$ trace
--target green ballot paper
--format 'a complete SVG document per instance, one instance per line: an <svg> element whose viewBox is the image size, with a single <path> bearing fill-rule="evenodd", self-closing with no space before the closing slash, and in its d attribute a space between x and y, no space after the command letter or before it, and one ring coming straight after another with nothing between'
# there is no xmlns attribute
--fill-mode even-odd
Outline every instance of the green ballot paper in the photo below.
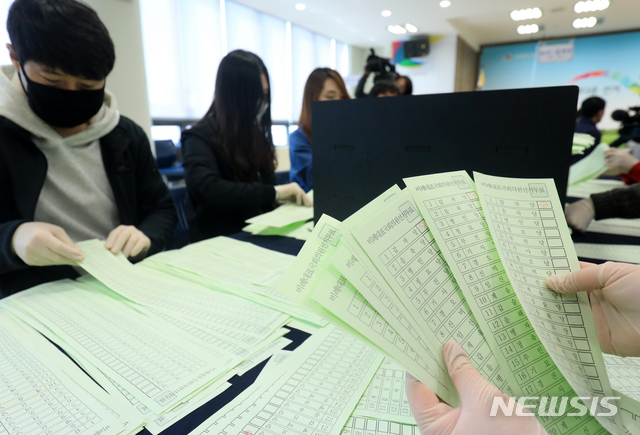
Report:
<svg viewBox="0 0 640 435"><path fill-rule="evenodd" d="M465 171L408 178L405 191L393 187L342 223L323 215L278 291L355 335L393 359L401 368L413 374L452 406L459 406L459 399L442 362L442 348L447 340L456 340L464 348L476 370L503 392L518 399L525 397L536 410L536 416L550 434L572 434L639 433L640 406L619 376L613 390L595 330L593 315L586 295L559 295L544 286L546 277L579 269L579 264L553 180L528 180L493 177L475 173L476 184ZM561 413L549 408L556 398L576 399L581 407L570 405ZM602 403L614 396L620 411L612 414ZM640 374L636 367L626 364L625 369Z"/></svg>

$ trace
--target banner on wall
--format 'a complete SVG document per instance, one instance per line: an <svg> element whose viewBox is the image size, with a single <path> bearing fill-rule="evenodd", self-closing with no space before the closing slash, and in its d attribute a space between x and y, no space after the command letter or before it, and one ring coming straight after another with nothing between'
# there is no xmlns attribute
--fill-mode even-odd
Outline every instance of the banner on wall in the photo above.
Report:
<svg viewBox="0 0 640 435"><path fill-rule="evenodd" d="M569 85L577 85L580 89L580 101L592 96L603 97L607 102L605 117L599 127L603 129L616 129L621 126L618 122L612 120L610 114L617 109L625 109L640 104L640 31L607 35L584 37L550 43L535 42L489 47L484 48L481 57L480 66L479 87L484 90L507 89Z"/></svg>
<svg viewBox="0 0 640 435"><path fill-rule="evenodd" d="M542 64L568 62L573 60L574 52L575 48L574 41L564 43L540 44L538 48L538 62Z"/></svg>

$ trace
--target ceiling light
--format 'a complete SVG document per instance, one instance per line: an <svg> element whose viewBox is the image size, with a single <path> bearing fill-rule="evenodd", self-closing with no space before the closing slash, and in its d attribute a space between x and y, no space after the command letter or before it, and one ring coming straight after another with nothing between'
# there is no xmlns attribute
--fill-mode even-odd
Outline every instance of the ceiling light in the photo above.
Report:
<svg viewBox="0 0 640 435"><path fill-rule="evenodd" d="M594 12L601 11L607 9L610 5L610 0L588 0L586 1L580 1L575 4L574 9L576 13Z"/></svg>
<svg viewBox="0 0 640 435"><path fill-rule="evenodd" d="M302 11L306 9L306 5L301 3L297 3L295 7L298 11Z"/></svg>
<svg viewBox="0 0 640 435"><path fill-rule="evenodd" d="M588 28L594 27L598 22L598 21L596 17L590 17L588 18L583 18L574 20L573 25L573 27L577 29Z"/></svg>
<svg viewBox="0 0 640 435"><path fill-rule="evenodd" d="M413 33L414 33L418 32L418 28L412 24L408 23L405 25L405 29L410 32Z"/></svg>
<svg viewBox="0 0 640 435"><path fill-rule="evenodd" d="M388 27L388 31L394 34L398 35L407 33L407 30L403 27L399 25L391 25L389 26Z"/></svg>
<svg viewBox="0 0 640 435"><path fill-rule="evenodd" d="M538 19L542 17L542 12L540 8L536 7L537 8L532 8L517 10L512 11L510 15L513 21L517 21L533 19Z"/></svg>
<svg viewBox="0 0 640 435"><path fill-rule="evenodd" d="M387 10L383 10L385 11L382 11L381 15L386 18L391 16L392 15L391 11Z"/></svg>
<svg viewBox="0 0 640 435"><path fill-rule="evenodd" d="M451 5L451 1L447 0L444 0L440 2L440 7L445 8L449 7Z"/></svg>
<svg viewBox="0 0 640 435"><path fill-rule="evenodd" d="M534 24L529 24L531 25L522 25L517 28L517 32L522 35L531 34L537 33L540 29L538 25Z"/></svg>

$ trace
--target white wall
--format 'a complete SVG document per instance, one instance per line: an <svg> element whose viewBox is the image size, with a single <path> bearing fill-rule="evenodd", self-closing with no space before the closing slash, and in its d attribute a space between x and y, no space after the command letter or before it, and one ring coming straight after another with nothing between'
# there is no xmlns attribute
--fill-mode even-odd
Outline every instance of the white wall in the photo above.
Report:
<svg viewBox="0 0 640 435"><path fill-rule="evenodd" d="M85 0L97 13L108 29L116 50L116 62L114 70L107 79L107 88L114 93L121 113L130 118L144 129L151 139L151 120L149 108L143 48L139 0Z"/></svg>
<svg viewBox="0 0 640 435"><path fill-rule="evenodd" d="M440 39L431 43L430 55L420 60L425 64L419 68L407 68L399 67L398 72L411 78L413 83L414 95L424 94L445 93L454 92L455 88L456 65L457 61L457 35L446 35Z"/></svg>

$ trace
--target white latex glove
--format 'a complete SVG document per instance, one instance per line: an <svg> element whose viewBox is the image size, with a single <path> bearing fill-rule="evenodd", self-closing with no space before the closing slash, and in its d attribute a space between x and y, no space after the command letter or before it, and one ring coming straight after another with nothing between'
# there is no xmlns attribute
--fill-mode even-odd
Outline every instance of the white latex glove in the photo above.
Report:
<svg viewBox="0 0 640 435"><path fill-rule="evenodd" d="M575 230L581 232L585 232L588 228L590 224L595 217L595 207L591 198L587 198L573 203L565 207L565 215L568 225Z"/></svg>
<svg viewBox="0 0 640 435"><path fill-rule="evenodd" d="M62 227L40 222L32 222L20 225L15 232L12 239L12 246L13 250L27 265L34 266L42 266L75 265L77 261L83 261L84 258L80 249L76 247L65 231Z"/></svg>
<svg viewBox="0 0 640 435"><path fill-rule="evenodd" d="M126 258L143 256L147 253L151 245L150 239L141 231L134 226L130 226L120 225L110 233L106 241L105 246L114 254L123 253Z"/></svg>
<svg viewBox="0 0 640 435"><path fill-rule="evenodd" d="M628 174L635 165L640 162L637 158L630 154L629 150L623 149L612 148L604 152L605 158L605 162L606 166L622 174Z"/></svg>
<svg viewBox="0 0 640 435"><path fill-rule="evenodd" d="M621 356L627 356L640 357L640 266L620 263L609 262L601 265L595 265L588 263L581 263L582 270L565 275L556 275L546 279L546 284L550 289L560 293L588 292L599 342L604 352Z"/></svg>
<svg viewBox="0 0 640 435"><path fill-rule="evenodd" d="M276 192L277 192L276 199L277 200L282 203L285 202L294 202L298 205L303 205L307 207L313 207L313 202L304 191L296 182L283 185L275 186Z"/></svg>
<svg viewBox="0 0 640 435"><path fill-rule="evenodd" d="M474 369L462 347L453 340L444 345L444 358L451 378L460 396L462 404L461 408L454 408L440 401L436 395L426 386L407 373L406 388L407 397L421 434L426 435L447 435L452 434L469 435L497 435L501 434L538 435L547 433L534 416L515 416L515 409L512 417L505 417L499 409L495 417L490 416L494 397L502 397L507 404L509 397L496 388Z"/></svg>

